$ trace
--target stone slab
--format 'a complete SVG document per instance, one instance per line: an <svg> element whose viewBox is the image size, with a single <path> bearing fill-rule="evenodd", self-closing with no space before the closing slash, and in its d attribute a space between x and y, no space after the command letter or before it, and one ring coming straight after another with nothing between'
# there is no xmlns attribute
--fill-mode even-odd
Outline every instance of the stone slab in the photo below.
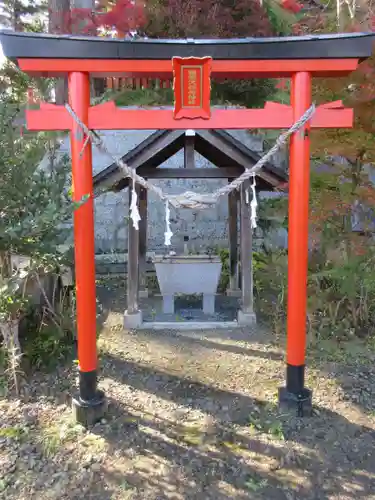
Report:
<svg viewBox="0 0 375 500"><path fill-rule="evenodd" d="M141 325L140 329L145 330L194 330L217 329L231 329L240 327L237 321L219 322L211 322L207 321L199 322L175 322L146 322Z"/></svg>
<svg viewBox="0 0 375 500"><path fill-rule="evenodd" d="M142 311L140 310L134 313L130 313L126 310L124 314L124 320L123 324L125 329L135 329L139 328L142 324L143 322Z"/></svg>
<svg viewBox="0 0 375 500"><path fill-rule="evenodd" d="M254 312L250 313L246 313L239 309L237 319L239 325L242 326L248 326L256 324L257 320L256 318L256 314Z"/></svg>

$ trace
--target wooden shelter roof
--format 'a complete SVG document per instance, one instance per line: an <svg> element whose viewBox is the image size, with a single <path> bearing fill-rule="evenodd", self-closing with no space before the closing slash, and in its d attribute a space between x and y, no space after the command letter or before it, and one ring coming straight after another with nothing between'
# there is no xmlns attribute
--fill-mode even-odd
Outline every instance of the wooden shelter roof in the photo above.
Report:
<svg viewBox="0 0 375 500"><path fill-rule="evenodd" d="M161 130L153 133L121 158L130 167L136 169L138 174L146 178L172 179L193 178L211 179L218 178L234 178L239 176L245 169L253 166L261 157L259 153L253 151L230 134L223 130L196 130L193 136L183 130ZM94 190L98 191L103 189L118 191L123 189L128 185L129 179L125 177L123 173L116 163L112 164L94 176ZM182 148L185 148L185 159L193 149L219 168L194 168L193 164L185 162L185 168L157 168ZM259 173L257 177L257 182L259 190L271 190L287 182L287 176L284 170L268 162Z"/></svg>

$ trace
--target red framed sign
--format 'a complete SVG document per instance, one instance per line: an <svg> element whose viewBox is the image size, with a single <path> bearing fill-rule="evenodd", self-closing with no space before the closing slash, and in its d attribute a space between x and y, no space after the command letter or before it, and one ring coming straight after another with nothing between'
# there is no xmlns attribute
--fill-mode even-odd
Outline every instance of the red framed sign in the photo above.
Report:
<svg viewBox="0 0 375 500"><path fill-rule="evenodd" d="M178 57L173 57L172 61L174 81L173 85L175 98L174 117L176 119L188 118L192 119L197 118L209 119L211 117L210 102L211 83L210 80L212 65L212 57L197 58L193 57L184 58Z"/></svg>

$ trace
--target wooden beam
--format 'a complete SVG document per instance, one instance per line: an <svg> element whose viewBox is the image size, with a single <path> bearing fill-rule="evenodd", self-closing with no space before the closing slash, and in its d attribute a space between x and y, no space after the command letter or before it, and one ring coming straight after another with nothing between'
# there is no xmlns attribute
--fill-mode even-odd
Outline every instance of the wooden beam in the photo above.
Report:
<svg viewBox="0 0 375 500"><path fill-rule="evenodd" d="M133 168L137 168L142 165L152 166L154 167L159 165L175 154L183 147L184 133L182 130L166 130L158 137L156 132L149 137L144 141L143 141L124 158L127 163Z"/></svg>
<svg viewBox="0 0 375 500"><path fill-rule="evenodd" d="M217 179L222 178L237 177L242 174L244 170L240 167L208 168L162 168L142 167L137 170L137 173L143 177L146 177L150 179L197 179L195 178L204 179Z"/></svg>
<svg viewBox="0 0 375 500"><path fill-rule="evenodd" d="M132 168L136 169L142 166L150 168L151 173L158 166L176 153L183 147L184 131L180 130L167 130L165 131L157 131L149 136L123 157L124 162ZM126 183L122 172L115 163L114 163L96 175L94 181L94 187L100 182L101 188L110 187L120 183L121 190Z"/></svg>
<svg viewBox="0 0 375 500"><path fill-rule="evenodd" d="M229 281L229 288L227 291L227 295L235 295L239 290L239 272L238 259L239 255L238 242L238 208L239 194L237 190L235 190L228 194L228 226L229 248L229 270L230 274ZM231 182L233 179L229 179Z"/></svg>
<svg viewBox="0 0 375 500"><path fill-rule="evenodd" d="M18 63L21 70L33 76L53 77L60 76L76 71L87 72L97 77L145 77L167 79L173 78L171 60L118 60L96 59L61 59L19 58ZM315 76L323 77L334 76L346 76L358 67L358 59L349 58L347 59L318 59L264 60L212 60L212 77L232 78L245 78L268 77L272 78L291 77L295 72L302 71L308 72Z"/></svg>
<svg viewBox="0 0 375 500"><path fill-rule="evenodd" d="M147 217L147 189L144 188L140 188L139 212L141 219L139 223L139 268L140 272L139 283L139 291L141 298L148 295L147 285L146 268L147 237L147 224L148 226Z"/></svg>
<svg viewBox="0 0 375 500"><path fill-rule="evenodd" d="M184 144L184 169L194 169L195 167L195 135L185 135Z"/></svg>
<svg viewBox="0 0 375 500"><path fill-rule="evenodd" d="M127 291L127 314L133 314L138 313L139 308L138 304L139 294L139 230L134 229L132 220L129 217L128 222L128 268ZM139 205L140 191L140 186L136 183L136 189L138 197L138 203ZM130 211L130 206L131 202L132 190L129 188L129 213Z"/></svg>
<svg viewBox="0 0 375 500"><path fill-rule="evenodd" d="M244 169L252 167L255 163L254 159L249 159L249 155L240 150L237 146L232 144L216 134L215 131L209 130L200 130L197 134L196 148L199 153L206 157L213 163L221 167L224 162L240 165ZM258 176L271 186L275 184L275 180L276 176L268 172L266 168L260 170Z"/></svg>
<svg viewBox="0 0 375 500"><path fill-rule="evenodd" d="M241 269L241 282L242 298L241 311L245 314L253 314L253 284L252 247L251 211L250 204L251 199L250 188L250 181L248 180L241 185L240 204L241 208L240 217L240 247Z"/></svg>

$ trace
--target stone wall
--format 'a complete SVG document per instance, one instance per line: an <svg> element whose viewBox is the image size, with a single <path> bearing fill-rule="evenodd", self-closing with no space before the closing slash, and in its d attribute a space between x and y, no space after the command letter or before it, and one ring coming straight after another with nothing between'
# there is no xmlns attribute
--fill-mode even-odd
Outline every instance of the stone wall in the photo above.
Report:
<svg viewBox="0 0 375 500"><path fill-rule="evenodd" d="M189 236L190 244L193 249L197 251L206 247L219 245L227 246L227 200L222 198L215 208L204 210L171 209L171 227L174 234L172 241L173 250L179 251L183 245L183 236ZM128 190L126 189L119 193L106 193L95 199L95 241L97 254L127 253ZM157 252L164 251L165 211L164 204L153 193L149 193L148 210L148 250ZM122 156L132 149L154 131L107 131L100 133L108 148L115 156ZM154 180L155 184L162 188L166 193L175 194L189 190L200 192L211 192L223 185L227 181L221 179L197 180L175 179L177 180ZM263 148L263 138L259 135L252 135L246 131L228 131L255 152L261 153ZM93 171L94 175L101 171L112 163L110 158L93 148ZM183 168L183 151L180 151L158 168ZM196 152L196 168L217 168ZM68 136L62 143L59 154L71 154ZM274 157L274 165L286 167L285 157L282 153ZM72 233L67 243L72 243L73 239ZM45 159L44 165L48 164Z"/></svg>

